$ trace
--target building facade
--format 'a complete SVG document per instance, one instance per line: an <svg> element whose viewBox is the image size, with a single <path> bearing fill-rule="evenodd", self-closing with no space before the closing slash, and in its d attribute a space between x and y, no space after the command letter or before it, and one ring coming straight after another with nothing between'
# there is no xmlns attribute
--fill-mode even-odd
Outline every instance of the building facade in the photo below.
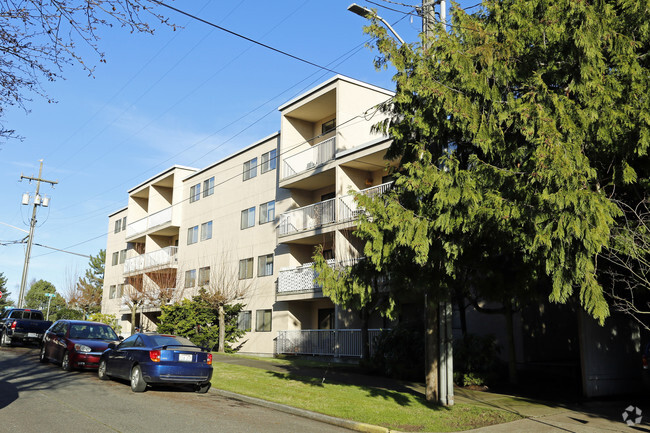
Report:
<svg viewBox="0 0 650 433"><path fill-rule="evenodd" d="M153 330L162 304L194 296L201 288L212 290L230 280L240 291L236 301L245 305L239 321L246 334L239 342L242 352L260 354L295 352L323 354L342 349L341 355L356 355L360 347L357 314L338 307L315 286L311 263L315 247L322 245L326 259L345 262L361 257L363 245L352 235L359 212L352 191L361 191L366 194L380 194L391 185L385 156L390 139L370 130L382 118L376 106L392 97L392 92L338 75L279 107L281 118L280 131L202 169L174 166L129 190L127 207L110 214L102 313L116 315L125 335L131 334L131 314L142 329ZM370 327L380 328L383 323L377 318ZM333 344L337 338L346 338L347 344Z"/></svg>

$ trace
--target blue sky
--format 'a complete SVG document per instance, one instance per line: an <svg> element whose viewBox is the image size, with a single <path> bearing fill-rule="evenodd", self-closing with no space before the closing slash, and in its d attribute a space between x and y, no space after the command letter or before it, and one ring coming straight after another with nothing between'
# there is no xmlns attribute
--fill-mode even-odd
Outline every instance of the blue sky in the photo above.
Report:
<svg viewBox="0 0 650 433"><path fill-rule="evenodd" d="M99 48L106 54L106 65L83 46L87 64L97 65L91 78L78 64L64 69L64 80L44 84L48 94L59 102L51 104L34 94L27 114L17 107L8 108L5 127L14 129L25 138L0 144L0 244L21 240L26 234L6 224L28 231L31 206L21 206L21 194L35 191L35 183L19 182L21 174L37 177L40 158L44 160L43 178L59 182L54 189L43 183L40 192L52 198L48 208L38 208L34 242L84 255L94 255L105 246L109 214L127 205L127 190L173 164L202 168L280 129L277 106L334 75L254 44L167 9L160 8L180 29L158 26L155 35L132 34L118 27L100 30ZM391 70L375 71L372 61L376 53L363 46L369 38L361 31L366 20L345 10L352 0L283 0L279 2L252 0L244 1L176 0L171 5L256 40L346 75L388 89L393 89ZM89 259L36 246L32 250L28 280L44 279L53 283L62 294L74 275L83 275ZM25 244L0 245L0 270L8 278L7 289L17 301L24 260ZM376 9L408 43L416 40L421 24L420 19L360 0L359 4ZM378 0L384 6L409 11L404 7ZM463 8L479 1L460 1Z"/></svg>

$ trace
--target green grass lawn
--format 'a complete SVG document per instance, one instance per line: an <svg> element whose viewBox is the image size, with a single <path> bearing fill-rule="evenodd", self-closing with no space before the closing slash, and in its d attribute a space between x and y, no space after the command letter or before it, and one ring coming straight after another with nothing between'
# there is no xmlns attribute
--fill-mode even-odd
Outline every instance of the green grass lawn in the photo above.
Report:
<svg viewBox="0 0 650 433"><path fill-rule="evenodd" d="M519 416L510 412L468 404L457 404L450 408L445 408L427 404L423 398L409 393L376 388L324 383L320 379L295 376L250 367L221 363L217 363L214 370L213 387L346 419L382 426L403 431L454 431L463 430L516 420Z"/></svg>

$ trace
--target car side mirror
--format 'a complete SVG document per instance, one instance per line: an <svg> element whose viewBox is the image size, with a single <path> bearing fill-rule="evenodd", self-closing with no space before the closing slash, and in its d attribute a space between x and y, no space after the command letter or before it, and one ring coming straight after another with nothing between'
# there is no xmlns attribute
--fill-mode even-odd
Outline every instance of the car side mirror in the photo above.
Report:
<svg viewBox="0 0 650 433"><path fill-rule="evenodd" d="M121 341L124 340L124 337L120 335L119 337L118 335L118 339Z"/></svg>
<svg viewBox="0 0 650 433"><path fill-rule="evenodd" d="M112 342L108 344L108 349L114 349L116 348L118 344L114 342Z"/></svg>

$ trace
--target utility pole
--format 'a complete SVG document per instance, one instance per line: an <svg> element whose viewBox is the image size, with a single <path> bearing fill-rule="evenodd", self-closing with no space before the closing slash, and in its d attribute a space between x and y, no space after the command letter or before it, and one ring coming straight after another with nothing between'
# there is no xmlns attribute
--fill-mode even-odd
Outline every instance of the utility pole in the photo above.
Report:
<svg viewBox="0 0 650 433"><path fill-rule="evenodd" d="M39 195L41 182L49 183L53 186L59 182L42 179L43 160L41 158L40 163L39 174L37 178L21 175L20 180L27 179L31 182L32 180L37 182L36 191L34 196L32 216L30 222L30 227L23 271L18 301L18 308L23 308L25 289L27 279L31 250L36 222L36 216L37 206L41 205L47 207L49 203L49 198L45 197L43 198ZM29 193L23 195L22 205L29 205Z"/></svg>

